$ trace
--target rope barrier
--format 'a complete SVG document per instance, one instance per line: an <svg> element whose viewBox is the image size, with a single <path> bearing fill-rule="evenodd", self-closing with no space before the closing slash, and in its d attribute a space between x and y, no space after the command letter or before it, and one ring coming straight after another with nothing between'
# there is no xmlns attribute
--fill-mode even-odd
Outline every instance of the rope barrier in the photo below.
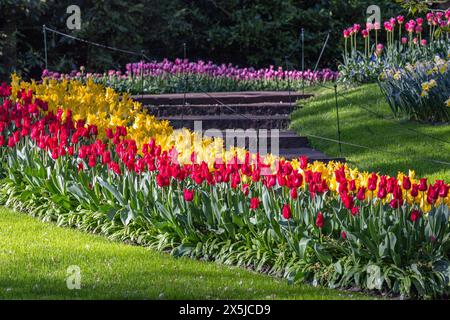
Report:
<svg viewBox="0 0 450 320"><path fill-rule="evenodd" d="M114 51L141 57L145 59L149 62L154 61L151 59L143 53L136 52L128 50L117 48L110 46L97 43L83 39L74 36L49 28L44 25L43 27L44 29L55 33L62 36L66 37L85 43L95 46ZM207 92L200 88L201 92L206 95L217 103L231 111L235 114L240 116L250 121L254 120L244 115L239 113L235 110L229 106L225 104L215 97L214 97ZM179 80L182 79L181 76L173 75L175 77Z"/></svg>
<svg viewBox="0 0 450 320"><path fill-rule="evenodd" d="M302 135L303 135L314 138L327 141L350 146L363 149L380 152L387 153L395 155L404 157L405 155L398 152L395 152L367 146L362 145L335 139L320 136L312 134L306 133L302 133ZM450 166L450 162L421 157L413 155L412 156L417 159L431 162ZM410 157L412 155L410 153L409 155Z"/></svg>
<svg viewBox="0 0 450 320"><path fill-rule="evenodd" d="M445 140L425 133L419 131L411 128L405 128L399 124L397 120L384 117L383 115L376 112L363 105L357 104L356 106L372 114L381 120L388 121L389 121L398 125L403 130L407 130L426 137L445 143L450 144L450 141ZM345 100L349 103L352 103L349 98L348 98L339 92L337 92L337 95ZM319 82L318 81L317 85L330 90L334 90L333 88L325 85Z"/></svg>
<svg viewBox="0 0 450 320"><path fill-rule="evenodd" d="M142 56L142 53L140 53L128 50L118 48L93 42L80 38L64 33L48 27L44 25L43 28L56 34L76 40L85 43L98 47L111 50L114 51L137 56Z"/></svg>

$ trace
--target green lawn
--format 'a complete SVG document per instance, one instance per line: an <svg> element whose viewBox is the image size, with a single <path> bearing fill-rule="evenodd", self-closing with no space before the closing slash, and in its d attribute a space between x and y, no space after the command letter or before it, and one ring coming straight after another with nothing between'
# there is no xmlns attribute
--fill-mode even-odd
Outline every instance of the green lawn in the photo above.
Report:
<svg viewBox="0 0 450 320"><path fill-rule="evenodd" d="M352 299L371 298L364 295L303 285L288 285L287 281L255 273L245 270L185 258L179 259L143 248L109 241L103 237L92 235L42 222L27 215L0 208L0 299ZM81 273L81 290L68 290L66 284L67 268L72 265L80 266Z"/></svg>
<svg viewBox="0 0 450 320"><path fill-rule="evenodd" d="M341 155L337 143L322 140L315 138L309 138L313 146L331 156L344 156L349 164L362 170L373 171L391 175L396 175L398 171L407 172L409 168L415 170L417 175L428 177L432 180L443 179L450 182L450 165L439 164L424 160L424 158L450 162L450 125L429 125L403 120L389 121L381 119L361 108L362 106L388 118L395 120L384 97L375 83L348 90L338 88L339 92L347 98L339 97L338 101L342 141L371 147L379 150L366 150L351 146L343 145ZM330 138L337 139L336 112L334 90L316 88L310 90L315 93L315 97L306 102L300 102L305 107L295 111L292 115L292 128L301 134L303 133ZM447 143L436 140L421 134L425 134L448 141ZM408 130L409 129L417 130L419 133ZM381 152L380 149L391 153Z"/></svg>

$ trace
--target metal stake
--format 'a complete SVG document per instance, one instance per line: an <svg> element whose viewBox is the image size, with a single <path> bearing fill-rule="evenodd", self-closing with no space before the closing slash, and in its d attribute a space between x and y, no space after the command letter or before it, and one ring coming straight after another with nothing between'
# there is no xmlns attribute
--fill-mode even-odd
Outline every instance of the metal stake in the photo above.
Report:
<svg viewBox="0 0 450 320"><path fill-rule="evenodd" d="M304 28L301 29L301 33L302 51L302 85L302 93L304 96L305 92L304 77L305 60L304 62Z"/></svg>
<svg viewBox="0 0 450 320"><path fill-rule="evenodd" d="M342 153L341 137L340 124L339 111L338 102L337 85L338 84L334 84L335 98L335 102L337 121L337 130L339 145L339 149L341 155Z"/></svg>
<svg viewBox="0 0 450 320"><path fill-rule="evenodd" d="M188 84L188 74L189 73L185 72L185 77L184 90L183 103L182 114L181 125L182 129L184 125L184 116L186 105L187 88ZM183 52L184 58L186 61L187 55L187 48L186 43L183 43Z"/></svg>
<svg viewBox="0 0 450 320"><path fill-rule="evenodd" d="M48 64L47 47L47 39L46 30L46 26L44 23L43 28L44 44L44 49L45 65L45 69L49 70L48 69Z"/></svg>

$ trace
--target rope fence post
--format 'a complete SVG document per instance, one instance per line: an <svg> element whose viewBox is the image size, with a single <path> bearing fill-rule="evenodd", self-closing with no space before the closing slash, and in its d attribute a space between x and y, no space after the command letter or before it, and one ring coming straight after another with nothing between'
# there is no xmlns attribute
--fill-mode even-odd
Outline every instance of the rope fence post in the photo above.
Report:
<svg viewBox="0 0 450 320"><path fill-rule="evenodd" d="M288 65L288 58L289 57L285 56L285 75L287 79L288 85L289 105L290 104L292 104L291 95L291 87L290 78L288 70L290 69Z"/></svg>
<svg viewBox="0 0 450 320"><path fill-rule="evenodd" d="M141 60L141 99L143 99L144 93L144 61L145 57L144 50L141 50L141 55L142 53Z"/></svg>
<svg viewBox="0 0 450 320"><path fill-rule="evenodd" d="M317 61L314 69L313 72L316 72L317 69L323 54L326 47L329 39L330 37L330 33L328 30L327 36L326 38L323 46Z"/></svg>
<svg viewBox="0 0 450 320"><path fill-rule="evenodd" d="M304 83L305 78L304 71L305 66L304 51L304 28L302 28L301 31L301 44L302 48L301 53L302 74L302 93L304 96L305 92L305 83Z"/></svg>
<svg viewBox="0 0 450 320"><path fill-rule="evenodd" d="M47 46L47 37L46 30L46 26L44 23L43 27L43 31L44 45L44 53L45 65L45 69L49 70L48 69L48 63Z"/></svg>
<svg viewBox="0 0 450 320"><path fill-rule="evenodd" d="M335 99L336 116L337 124L337 133L339 144L339 151L342 156L341 134L340 127L339 109L338 104L337 86L336 82L334 85Z"/></svg>
<svg viewBox="0 0 450 320"><path fill-rule="evenodd" d="M188 74L187 70L185 70L184 83L184 89L183 102L181 122L181 127L183 127L184 123L184 115L187 102L187 96L188 78ZM183 52L184 60L188 59L187 58L187 47L186 43L183 43Z"/></svg>

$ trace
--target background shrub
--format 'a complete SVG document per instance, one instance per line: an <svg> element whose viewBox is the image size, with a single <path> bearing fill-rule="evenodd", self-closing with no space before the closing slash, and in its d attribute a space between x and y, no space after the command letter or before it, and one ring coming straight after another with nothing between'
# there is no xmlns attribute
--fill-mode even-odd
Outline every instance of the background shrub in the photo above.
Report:
<svg viewBox="0 0 450 320"><path fill-rule="evenodd" d="M341 55L341 31L348 23L365 18L367 8L374 1L358 0L344 2L339 0L302 1L268 0L245 1L235 0L201 0L197 1L169 0L162 1L144 0L133 1L111 0L106 2L87 0L57 1L53 0L43 1L7 0L0 2L0 78L7 80L11 71L18 70L25 76L39 77L43 66L43 43L42 28L43 24L73 35L93 41L140 52L142 50L153 59L183 57L183 43L187 44L187 52L190 59L201 59L259 67L264 67L270 64L284 65L286 55L297 70L301 60L298 38L301 27L305 28L305 46L306 68L313 68L327 34L332 33L320 67L336 67ZM50 34L48 39L49 45L49 69L64 72L70 71L84 64L90 71L101 71L122 66L130 60L130 56L109 51L55 35ZM76 33L66 28L66 7L72 3L81 7L82 29ZM387 0L376 1L383 9L383 17L398 11L398 6Z"/></svg>

